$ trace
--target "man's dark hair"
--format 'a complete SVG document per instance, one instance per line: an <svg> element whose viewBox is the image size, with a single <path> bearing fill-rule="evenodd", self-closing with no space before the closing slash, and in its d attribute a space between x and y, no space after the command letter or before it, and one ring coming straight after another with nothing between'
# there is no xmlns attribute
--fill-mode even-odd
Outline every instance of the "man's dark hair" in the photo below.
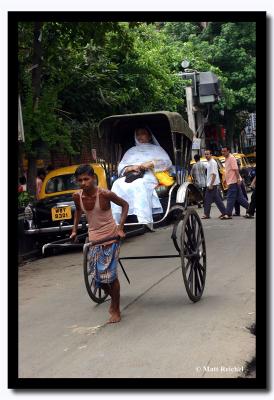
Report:
<svg viewBox="0 0 274 400"><path fill-rule="evenodd" d="M19 183L22 185L26 184L27 181L26 180L25 176L21 176L19 179Z"/></svg>
<svg viewBox="0 0 274 400"><path fill-rule="evenodd" d="M200 155L199 154L195 154L194 156L194 160L197 162L200 161Z"/></svg>
<svg viewBox="0 0 274 400"><path fill-rule="evenodd" d="M39 168L37 171L37 177L41 176L42 175L46 176L46 172L44 168Z"/></svg>
<svg viewBox="0 0 274 400"><path fill-rule="evenodd" d="M210 152L211 155L212 153L213 152L209 149L205 149L205 153L206 151Z"/></svg>
<svg viewBox="0 0 274 400"><path fill-rule="evenodd" d="M94 169L88 164L82 164L76 169L74 174L76 178L76 179L81 175L86 174L90 176L94 176Z"/></svg>
<svg viewBox="0 0 274 400"><path fill-rule="evenodd" d="M225 147L230 153L231 151L231 147L227 145L224 145L222 148L224 149Z"/></svg>

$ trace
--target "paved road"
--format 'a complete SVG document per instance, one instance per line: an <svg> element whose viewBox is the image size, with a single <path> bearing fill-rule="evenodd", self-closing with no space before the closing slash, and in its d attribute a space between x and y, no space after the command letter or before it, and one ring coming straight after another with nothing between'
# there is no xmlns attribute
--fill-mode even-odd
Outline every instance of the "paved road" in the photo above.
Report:
<svg viewBox="0 0 274 400"><path fill-rule="evenodd" d="M25 264L19 270L19 377L29 378L128 377L177 377L216 377L227 378L240 376L242 368L255 354L255 338L247 329L255 320L255 221L241 218L225 221L217 220L218 210L212 207L212 219L203 221L206 240L208 261L206 287L201 301L194 304L188 299L184 286L179 259L166 259L141 261L132 260L124 263L131 282L130 286L120 271L122 320L119 324L107 324L109 302L97 306L89 299L84 286L82 270L82 254L77 252L46 258ZM172 228L166 227L155 232L129 239L123 244L120 255L149 255L176 254L170 237Z"/></svg>

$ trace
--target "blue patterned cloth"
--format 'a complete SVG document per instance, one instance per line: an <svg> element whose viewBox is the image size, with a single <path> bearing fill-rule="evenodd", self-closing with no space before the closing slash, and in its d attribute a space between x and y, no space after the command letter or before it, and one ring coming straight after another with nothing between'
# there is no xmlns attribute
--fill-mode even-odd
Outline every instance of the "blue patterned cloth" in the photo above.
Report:
<svg viewBox="0 0 274 400"><path fill-rule="evenodd" d="M107 246L99 245L91 246L89 250L87 258L88 264L88 271L91 276L95 281L96 287L101 287L101 284L109 284L113 282L117 277L117 263L119 255L120 247L120 243L113 243Z"/></svg>

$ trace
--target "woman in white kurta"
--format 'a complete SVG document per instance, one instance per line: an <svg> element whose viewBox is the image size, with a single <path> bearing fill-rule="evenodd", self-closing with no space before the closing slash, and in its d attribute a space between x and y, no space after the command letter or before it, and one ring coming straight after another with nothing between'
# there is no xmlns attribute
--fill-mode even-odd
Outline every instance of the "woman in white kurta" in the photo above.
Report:
<svg viewBox="0 0 274 400"><path fill-rule="evenodd" d="M155 189L158 184L158 182L153 172L158 172L167 170L171 167L172 163L168 155L165 151L159 144L148 128L138 128L135 132L135 141L136 145L128 150L124 155L118 167L118 174L120 177L114 183L111 190L129 203L129 210L128 215L136 215L139 223L148 224L153 222L152 214L157 214L163 212L163 210ZM129 183L125 182L125 173L132 171L140 171L145 170L144 176ZM112 210L113 216L117 224L119 224L122 208L112 202Z"/></svg>

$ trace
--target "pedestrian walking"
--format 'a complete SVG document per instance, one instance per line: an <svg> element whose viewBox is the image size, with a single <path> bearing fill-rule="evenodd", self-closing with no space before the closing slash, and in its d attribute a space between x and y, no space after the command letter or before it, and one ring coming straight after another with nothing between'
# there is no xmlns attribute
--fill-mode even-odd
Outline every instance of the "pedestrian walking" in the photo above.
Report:
<svg viewBox="0 0 274 400"><path fill-rule="evenodd" d="M234 207L234 212L233 216L241 216L240 211L240 205L238 201L236 200ZM246 200L248 201L248 198L244 182L242 178L241 179L241 187L240 185L243 194Z"/></svg>
<svg viewBox="0 0 274 400"><path fill-rule="evenodd" d="M242 180L240 176L238 165L236 159L230 152L230 147L224 146L222 149L222 154L225 158L225 177L226 183L228 187L227 196L227 202L226 213L231 220L232 216L232 212L236 201L243 207L248 210L249 205L248 201L244 196L241 188Z"/></svg>
<svg viewBox="0 0 274 400"><path fill-rule="evenodd" d="M199 188L202 192L203 198L203 203L204 201L205 194L206 188L206 168L204 164L200 160L200 155L196 154L194 156L195 163L192 167L190 174L193 180L193 184L194 182ZM198 204L198 208L201 208L201 204L199 202Z"/></svg>
<svg viewBox="0 0 274 400"><path fill-rule="evenodd" d="M218 171L218 167L216 161L212 157L211 150L205 150L205 156L208 162L207 169L207 186L205 195L204 206L204 216L202 216L202 219L206 219L210 218L210 212L213 201L221 212L220 219L230 219L226 214L226 209L220 195L219 188L220 180Z"/></svg>
<svg viewBox="0 0 274 400"><path fill-rule="evenodd" d="M125 221L128 213L128 203L113 192L108 190L104 190L96 186L96 176L92 167L88 165L81 165L76 169L75 174L76 179L81 189L73 194L73 197L76 208L74 216L74 226L70 238L76 240L78 224L83 211L85 213L89 224L88 233L89 241L101 241L101 244L90 246L88 254L88 259L90 274L95 281L96 287L101 288L111 297L111 302L109 312L111 316L109 322L114 323L121 321L120 304L120 285L117 273L117 264L120 247L118 240L110 240L103 242L104 239L117 236L124 237L125 234L123 230ZM120 224L117 226L113 218L111 208L111 201L122 208Z"/></svg>
<svg viewBox="0 0 274 400"><path fill-rule="evenodd" d="M254 218L254 214L256 209L256 175L252 181L251 186L251 187L253 190L253 192L251 197L251 201L249 207L245 216L245 218Z"/></svg>

